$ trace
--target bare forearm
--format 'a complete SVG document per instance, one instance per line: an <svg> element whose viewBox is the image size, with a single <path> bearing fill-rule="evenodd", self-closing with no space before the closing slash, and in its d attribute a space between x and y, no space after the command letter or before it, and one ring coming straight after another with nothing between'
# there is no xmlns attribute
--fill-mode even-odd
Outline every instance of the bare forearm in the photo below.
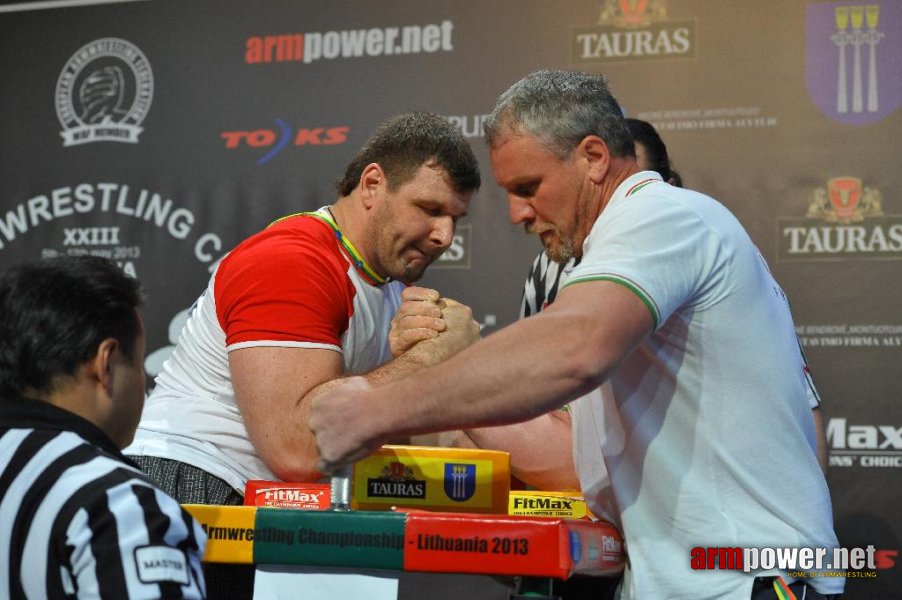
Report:
<svg viewBox="0 0 902 600"><path fill-rule="evenodd" d="M346 389L337 389L315 402L310 424L321 452L320 467L329 471L367 455L395 434L410 435L456 429L496 426L528 420L560 407L601 384L652 330L653 321L646 305L628 289L614 282L586 282L565 291L553 306L541 314L501 330L440 364L378 388L359 380L348 380Z"/></svg>
<svg viewBox="0 0 902 600"><path fill-rule="evenodd" d="M374 386L381 386L396 381L405 377L428 366L428 363L421 357L411 352L399 356L377 368L361 376Z"/></svg>
<svg viewBox="0 0 902 600"><path fill-rule="evenodd" d="M479 448L503 450L510 453L512 474L523 482L539 489L552 490L579 489L579 484L573 461L572 450L572 434L569 414L563 411L554 411L534 419L513 425L467 430L466 434Z"/></svg>
<svg viewBox="0 0 902 600"><path fill-rule="evenodd" d="M508 424L538 417L597 386L604 374L591 360L576 360L585 350L576 337L566 332L571 327L579 327L578 323L568 323L566 318L547 316L524 321L491 336L440 365L423 370L414 378L404 379L374 391L379 412L395 417L386 421L386 427L401 429L405 435L469 426L482 427ZM522 340L535 339L548 340L546 345L529 344Z"/></svg>

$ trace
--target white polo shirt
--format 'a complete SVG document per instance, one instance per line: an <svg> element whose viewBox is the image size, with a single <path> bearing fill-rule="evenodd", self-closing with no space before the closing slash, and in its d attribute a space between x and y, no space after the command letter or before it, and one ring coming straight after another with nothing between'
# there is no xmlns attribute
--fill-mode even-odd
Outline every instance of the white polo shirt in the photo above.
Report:
<svg viewBox="0 0 902 600"><path fill-rule="evenodd" d="M572 403L575 460L584 493L594 513L622 527L631 568L623 589L626 598L750 598L753 577L738 570L694 571L689 567L692 547L837 547L828 488L815 456L816 439L806 393L806 378L787 301L759 252L735 217L715 200L698 193L668 185L654 172L641 172L622 182L586 239L583 260L570 275L566 286L594 280L612 280L632 290L649 307L655 330L600 389ZM824 594L841 593L844 579L805 579Z"/></svg>

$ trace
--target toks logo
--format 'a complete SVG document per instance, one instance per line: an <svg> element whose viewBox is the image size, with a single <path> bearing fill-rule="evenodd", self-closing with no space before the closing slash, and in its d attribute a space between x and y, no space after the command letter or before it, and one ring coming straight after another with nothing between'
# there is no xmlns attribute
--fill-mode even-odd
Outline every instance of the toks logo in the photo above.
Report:
<svg viewBox="0 0 902 600"><path fill-rule="evenodd" d="M816 189L810 197L806 217L778 219L779 236L778 245L778 261L840 260L865 259L897 260L902 259L902 215L886 215L883 211L883 197L878 189L864 186L861 178L846 176L829 179L824 187Z"/></svg>
<svg viewBox="0 0 902 600"><path fill-rule="evenodd" d="M148 112L153 97L153 74L147 58L136 46L125 40L116 38L102 38L86 44L71 57L58 78L56 89L56 110L58 118L64 129L61 133L64 147L100 141L138 143L138 137L143 130L140 126Z"/></svg>
<svg viewBox="0 0 902 600"><path fill-rule="evenodd" d="M350 128L346 126L301 128L295 133L287 123L281 119L274 119L278 129L261 129L245 131L224 131L219 136L224 140L226 149L237 149L243 147L266 149L265 153L257 159L256 164L260 166L270 161L284 150L290 144L297 146L337 145L345 143Z"/></svg>
<svg viewBox="0 0 902 600"><path fill-rule="evenodd" d="M604 0L603 7L596 27L574 29L571 45L572 63L579 64L628 60L649 60L667 58L687 59L695 57L695 20L672 21L667 19L666 0Z"/></svg>

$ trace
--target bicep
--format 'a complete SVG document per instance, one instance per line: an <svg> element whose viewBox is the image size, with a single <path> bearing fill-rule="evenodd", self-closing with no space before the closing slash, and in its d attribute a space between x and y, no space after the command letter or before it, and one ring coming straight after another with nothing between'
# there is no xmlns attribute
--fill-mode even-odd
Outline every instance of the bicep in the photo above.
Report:
<svg viewBox="0 0 902 600"><path fill-rule="evenodd" d="M270 465L277 458L276 454L282 451L281 444L285 436L304 435L306 407L304 398L316 387L343 374L342 354L332 350L313 348L271 347L264 346L238 349L229 353L229 363L236 400L250 438L264 462ZM296 414L299 408L303 415Z"/></svg>
<svg viewBox="0 0 902 600"><path fill-rule="evenodd" d="M549 316L554 315L558 317L562 335L572 336L582 342L580 351L585 353L586 359L597 364L607 377L654 329L654 320L651 310L639 295L621 283L607 280L587 280L573 283L562 289L556 301L544 313Z"/></svg>

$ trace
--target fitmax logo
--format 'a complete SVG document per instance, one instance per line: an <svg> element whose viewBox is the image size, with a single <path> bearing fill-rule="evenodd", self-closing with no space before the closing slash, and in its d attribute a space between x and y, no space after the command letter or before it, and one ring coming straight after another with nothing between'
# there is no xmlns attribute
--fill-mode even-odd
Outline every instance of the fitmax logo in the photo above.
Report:
<svg viewBox="0 0 902 600"><path fill-rule="evenodd" d="M891 425L848 425L846 418L835 418L829 420L826 431L827 440L831 449L830 466L850 467L856 464L863 467L902 467L902 429Z"/></svg>

